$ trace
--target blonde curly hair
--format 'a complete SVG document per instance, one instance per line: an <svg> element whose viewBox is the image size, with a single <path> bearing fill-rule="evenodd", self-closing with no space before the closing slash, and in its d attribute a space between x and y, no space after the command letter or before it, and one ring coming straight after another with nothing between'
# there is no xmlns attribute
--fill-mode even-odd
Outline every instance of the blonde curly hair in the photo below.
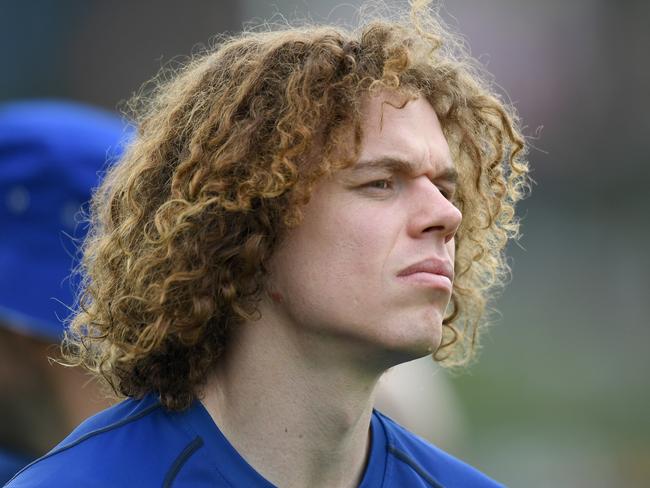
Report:
<svg viewBox="0 0 650 488"><path fill-rule="evenodd" d="M300 223L302 208L320 177L354 163L361 137L361 103L364 96L378 90L391 89L412 98L422 96L433 106L442 124L460 174L456 202L464 217L456 237L456 276L451 304L443 325L443 341L434 358L448 364L462 364L475 352L487 302L509 271L503 253L507 241L519 232L514 206L527 190L528 174L523 141L513 109L494 93L488 79L423 0L411 5L410 16L397 21L374 19L355 30L326 26L295 27L239 34L198 55L169 77L159 76L150 95L139 94L134 100L137 134L120 162L112 167L93 198L90 215L91 229L83 247L83 283L77 307L62 348L68 364L83 365L104 380L119 395L139 397L154 391L168 409L186 409L228 343L229 331L256 316L256 307L267 277L267 264L283 232ZM354 133L354 145L342 157L340 145Z"/></svg>

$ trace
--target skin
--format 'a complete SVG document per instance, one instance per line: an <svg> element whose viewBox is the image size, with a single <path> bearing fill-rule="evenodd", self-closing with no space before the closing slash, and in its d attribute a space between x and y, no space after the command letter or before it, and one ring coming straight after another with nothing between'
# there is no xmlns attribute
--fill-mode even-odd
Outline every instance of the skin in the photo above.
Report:
<svg viewBox="0 0 650 488"><path fill-rule="evenodd" d="M354 166L318 183L305 210L302 224L288 233L271 260L267 297L260 304L261 320L245 324L234 337L229 349L203 391L203 404L235 448L264 477L280 487L356 487L362 478L370 443L369 426L377 380L391 366L433 353L440 343L444 313L451 296L451 280L428 272L399 277L401 270L430 257L454 266L454 235L461 221L460 211L451 203L455 187L453 162L437 116L428 102L421 98L407 102L393 92L383 92L365 99L360 158ZM400 160L408 164L386 163L387 159Z"/></svg>

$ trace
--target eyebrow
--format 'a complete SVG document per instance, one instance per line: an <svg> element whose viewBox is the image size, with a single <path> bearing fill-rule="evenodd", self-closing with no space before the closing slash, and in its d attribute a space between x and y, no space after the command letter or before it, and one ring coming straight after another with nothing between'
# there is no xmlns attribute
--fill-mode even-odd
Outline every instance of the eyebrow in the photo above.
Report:
<svg viewBox="0 0 650 488"><path fill-rule="evenodd" d="M407 160L391 157L385 157L377 159L359 161L350 169L355 172L370 169L384 169L393 172L408 174L412 174L416 173L416 165ZM457 184L459 177L458 172L455 167L450 165L445 167L434 179L442 180L455 185Z"/></svg>

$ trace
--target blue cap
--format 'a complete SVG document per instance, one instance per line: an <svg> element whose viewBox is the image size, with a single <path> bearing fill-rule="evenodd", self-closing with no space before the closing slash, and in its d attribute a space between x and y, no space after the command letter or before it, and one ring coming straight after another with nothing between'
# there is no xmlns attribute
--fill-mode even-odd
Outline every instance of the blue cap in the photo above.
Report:
<svg viewBox="0 0 650 488"><path fill-rule="evenodd" d="M109 164L119 158L127 133L125 124L116 116L102 110L74 103L51 101L28 101L0 104L0 324L18 331L47 340L57 341L62 337L63 323L74 300L74 282L69 277L78 257L77 248L87 229L79 221L81 206L90 200L91 191L99 185L101 174Z"/></svg>

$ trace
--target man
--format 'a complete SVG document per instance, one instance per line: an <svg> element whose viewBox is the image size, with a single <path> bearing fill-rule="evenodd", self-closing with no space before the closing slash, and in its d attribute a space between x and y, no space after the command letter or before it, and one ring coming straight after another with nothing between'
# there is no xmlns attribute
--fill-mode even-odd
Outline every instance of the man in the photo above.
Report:
<svg viewBox="0 0 650 488"><path fill-rule="evenodd" d="M105 168L108 158L117 155L118 143L124 134L124 126L116 116L98 109L70 102L35 100L8 102L0 104L0 220L2 231L0 242L0 396L0 483L4 483L30 461L44 454L83 419L108 405L89 378L77 369L51 367L47 358L56 354L55 346L62 338L63 328L59 318L69 314L63 304L72 304L71 283L66 279L73 266L74 238L81 239L83 228L75 221L81 205L90 199L91 189L99 184L98 172Z"/></svg>
<svg viewBox="0 0 650 488"><path fill-rule="evenodd" d="M522 139L510 110L486 88L467 57L450 52L448 36L422 4L414 5L411 24L375 20L354 33L329 27L242 34L192 62L144 103L136 139L94 196L92 229L84 248L84 291L65 343L69 364L83 364L128 399L84 423L49 454L18 475L8 486L209 486L282 487L499 486L485 475L420 439L372 409L375 385L389 367L430 354L453 365L468 359L478 340L478 327L486 299L506 271L502 247L517 231L513 204L521 198L527 175Z"/></svg>

